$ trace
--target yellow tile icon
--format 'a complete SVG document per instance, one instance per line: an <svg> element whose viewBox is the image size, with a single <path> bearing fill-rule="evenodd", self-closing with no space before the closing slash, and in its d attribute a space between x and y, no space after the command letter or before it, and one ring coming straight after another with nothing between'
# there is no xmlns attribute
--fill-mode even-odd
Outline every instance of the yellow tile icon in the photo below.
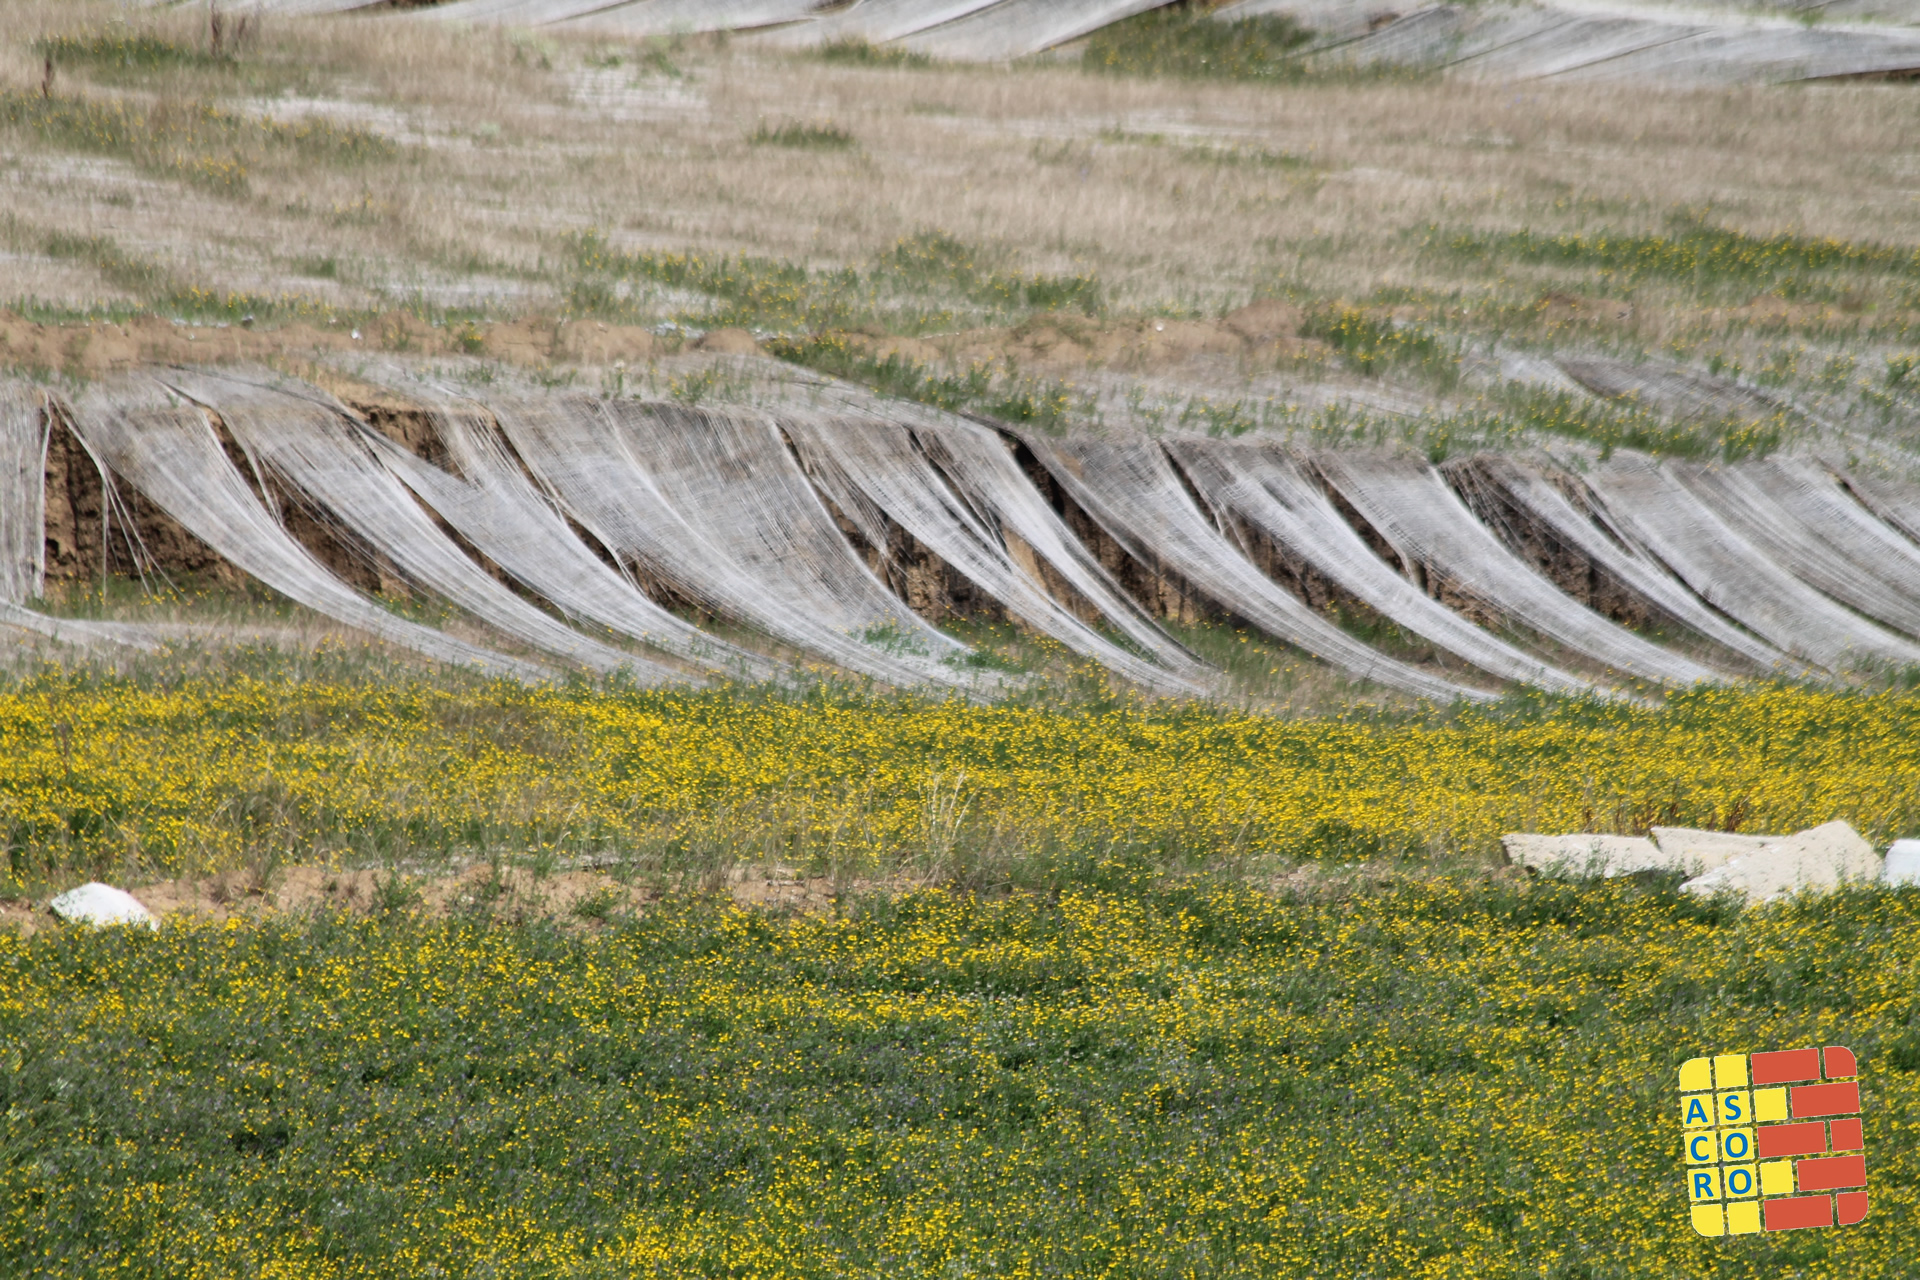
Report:
<svg viewBox="0 0 1920 1280"><path fill-rule="evenodd" d="M1759 1232L1761 1228L1761 1213L1760 1204L1756 1201L1748 1201L1728 1205L1726 1212L1726 1226L1729 1234L1746 1234Z"/></svg>
<svg viewBox="0 0 1920 1280"><path fill-rule="evenodd" d="M1711 1165L1719 1162L1719 1145L1714 1130L1695 1129L1684 1133L1685 1160L1690 1165Z"/></svg>
<svg viewBox="0 0 1920 1280"><path fill-rule="evenodd" d="M1747 1054L1716 1056L1713 1060L1714 1066L1715 1088L1721 1090L1744 1088L1749 1083Z"/></svg>
<svg viewBox="0 0 1920 1280"><path fill-rule="evenodd" d="M1754 1157L1754 1145L1752 1129L1739 1128L1719 1130L1717 1143L1720 1162L1730 1162L1751 1161Z"/></svg>
<svg viewBox="0 0 1920 1280"><path fill-rule="evenodd" d="M1704 1057L1690 1059L1680 1067L1680 1091L1684 1093L1709 1091L1713 1088L1712 1075L1712 1059Z"/></svg>
<svg viewBox="0 0 1920 1280"><path fill-rule="evenodd" d="M1724 1234L1725 1228L1721 1206L1716 1205L1694 1205L1691 1212L1692 1225L1698 1234L1705 1236L1716 1237Z"/></svg>
<svg viewBox="0 0 1920 1280"><path fill-rule="evenodd" d="M1689 1169L1687 1174L1689 1199L1694 1202L1715 1201L1721 1199L1721 1170L1717 1167Z"/></svg>
<svg viewBox="0 0 1920 1280"><path fill-rule="evenodd" d="M1727 1199L1750 1199L1758 1196L1760 1188L1754 1165L1750 1164L1727 1165L1721 1170L1724 1194Z"/></svg>
<svg viewBox="0 0 1920 1280"><path fill-rule="evenodd" d="M1787 1092L1786 1088L1768 1088L1754 1091L1752 1097L1755 1121L1762 1123L1770 1123L1788 1119Z"/></svg>
<svg viewBox="0 0 1920 1280"><path fill-rule="evenodd" d="M1760 1176L1762 1194L1766 1196L1791 1195L1795 1189L1792 1162L1788 1160L1780 1160L1761 1163L1758 1167Z"/></svg>
<svg viewBox="0 0 1920 1280"><path fill-rule="evenodd" d="M1715 1094L1716 1123L1721 1126L1731 1127L1744 1125L1752 1121L1751 1097L1744 1089Z"/></svg>
<svg viewBox="0 0 1920 1280"><path fill-rule="evenodd" d="M1683 1127L1690 1129L1695 1128L1711 1128L1715 1125L1714 1112L1714 1102L1711 1094L1702 1094L1688 1097L1682 1099L1683 1117Z"/></svg>

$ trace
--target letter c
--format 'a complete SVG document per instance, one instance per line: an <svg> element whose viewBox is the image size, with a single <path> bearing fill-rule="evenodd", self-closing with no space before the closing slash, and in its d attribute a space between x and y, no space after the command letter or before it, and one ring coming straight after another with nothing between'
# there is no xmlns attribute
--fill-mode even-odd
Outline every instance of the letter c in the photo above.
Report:
<svg viewBox="0 0 1920 1280"><path fill-rule="evenodd" d="M1711 1147L1711 1136L1707 1134L1699 1134L1689 1139L1689 1156L1695 1163L1711 1163L1713 1159ZM1704 1153L1701 1149L1703 1144L1708 1148Z"/></svg>

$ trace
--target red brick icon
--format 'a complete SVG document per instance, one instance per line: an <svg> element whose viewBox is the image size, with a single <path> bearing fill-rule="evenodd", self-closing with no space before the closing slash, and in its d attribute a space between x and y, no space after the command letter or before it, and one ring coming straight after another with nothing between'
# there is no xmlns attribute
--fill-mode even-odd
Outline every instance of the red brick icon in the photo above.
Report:
<svg viewBox="0 0 1920 1280"><path fill-rule="evenodd" d="M1749 1054L1726 1054L1689 1060L1680 1070L1683 1162L1691 1222L1696 1232L1708 1237L1855 1225L1868 1217L1869 1202L1858 1060L1845 1046L1826 1046Z"/></svg>
<svg viewBox="0 0 1920 1280"><path fill-rule="evenodd" d="M1765 1230L1772 1231L1833 1226L1832 1200L1825 1196L1810 1196L1772 1199L1763 1202L1763 1218Z"/></svg>
<svg viewBox="0 0 1920 1280"><path fill-rule="evenodd" d="M1865 1148L1861 1120L1857 1118L1837 1119L1830 1122L1831 1137L1829 1146L1832 1151L1857 1151Z"/></svg>
<svg viewBox="0 0 1920 1280"><path fill-rule="evenodd" d="M1855 1155L1802 1160L1796 1170L1799 1190L1806 1192L1834 1190L1864 1186L1865 1180L1864 1156Z"/></svg>
<svg viewBox="0 0 1920 1280"><path fill-rule="evenodd" d="M1833 1083L1827 1084L1798 1086L1789 1090L1790 1105L1794 1119L1848 1114L1860 1111L1858 1085L1853 1083Z"/></svg>
<svg viewBox="0 0 1920 1280"><path fill-rule="evenodd" d="M1755 1133L1755 1147L1758 1158L1765 1160L1821 1153L1828 1149L1826 1127L1817 1121L1811 1123L1761 1126Z"/></svg>
<svg viewBox="0 0 1920 1280"><path fill-rule="evenodd" d="M1797 1050L1751 1054L1751 1078L1754 1086L1794 1083L1819 1079L1820 1075L1818 1051L1812 1048Z"/></svg>

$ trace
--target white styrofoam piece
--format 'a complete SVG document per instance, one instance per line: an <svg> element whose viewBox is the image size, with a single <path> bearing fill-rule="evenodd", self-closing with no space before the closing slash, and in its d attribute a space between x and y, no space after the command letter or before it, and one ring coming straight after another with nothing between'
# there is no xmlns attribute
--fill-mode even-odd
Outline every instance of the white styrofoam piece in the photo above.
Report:
<svg viewBox="0 0 1920 1280"><path fill-rule="evenodd" d="M150 929L158 927L153 917L139 901L124 891L102 883L90 882L55 897L49 904L50 911L61 919L100 927L111 925L143 925Z"/></svg>

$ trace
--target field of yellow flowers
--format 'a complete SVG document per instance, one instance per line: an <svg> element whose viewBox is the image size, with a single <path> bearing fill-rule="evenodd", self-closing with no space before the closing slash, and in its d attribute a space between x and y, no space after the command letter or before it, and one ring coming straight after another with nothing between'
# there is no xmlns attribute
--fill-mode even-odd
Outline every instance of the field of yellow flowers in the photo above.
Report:
<svg viewBox="0 0 1920 1280"><path fill-rule="evenodd" d="M661 872L666 898L592 928L409 914L402 895L377 911L0 938L0 1271L17 1276L287 1277L678 1276L1816 1277L1902 1275L1920 1174L1920 890L1861 889L1752 909L1677 893L1673 881L1562 886L1475 866L1505 828L1633 828L1655 821L1784 830L1843 816L1878 838L1920 830L1920 696L1782 687L1688 693L1652 709L1520 697L1490 708L1291 721L1215 707L1088 699L990 707L836 691L667 693L261 671L130 679L50 670L0 688L0 810L15 895L110 869L169 873L251 863L603 854ZM1848 1043L1862 1059L1873 1214L1860 1228L1705 1241L1689 1227L1670 1107L1676 1064L1701 1053ZM734 860L932 878L946 887L842 900L813 916L736 907L687 875ZM1397 872L1273 881L1261 868L1365 860Z"/></svg>
<svg viewBox="0 0 1920 1280"><path fill-rule="evenodd" d="M987 706L821 690L801 696L737 689L694 693L530 688L506 684L229 674L138 680L50 671L0 688L0 835L15 896L87 873L154 878L248 865L535 853L621 858L668 871L730 859L840 874L953 873L958 863L1046 849L1150 848L1174 863L1360 859L1407 854L1493 855L1503 830L1637 830L1654 823L1785 832L1842 817L1879 840L1920 830L1920 696L1780 687L1678 694L1656 709L1519 697L1483 710L1291 720L1209 706L1106 700Z"/></svg>
<svg viewBox="0 0 1920 1280"><path fill-rule="evenodd" d="M1920 890L1862 890L1742 912L1656 886L1528 884L1464 875L1289 897L1109 860L1074 889L987 899L936 890L800 917L677 898L601 933L380 917L0 936L0 1252L12 1276L373 1277L1321 1276L1326 1277L1880 1277L1910 1274L1920 1115ZM1859 1228L1704 1241L1688 1225L1672 1104L1676 1064L1703 1052L1841 1042L1862 1055L1872 1216Z"/></svg>

